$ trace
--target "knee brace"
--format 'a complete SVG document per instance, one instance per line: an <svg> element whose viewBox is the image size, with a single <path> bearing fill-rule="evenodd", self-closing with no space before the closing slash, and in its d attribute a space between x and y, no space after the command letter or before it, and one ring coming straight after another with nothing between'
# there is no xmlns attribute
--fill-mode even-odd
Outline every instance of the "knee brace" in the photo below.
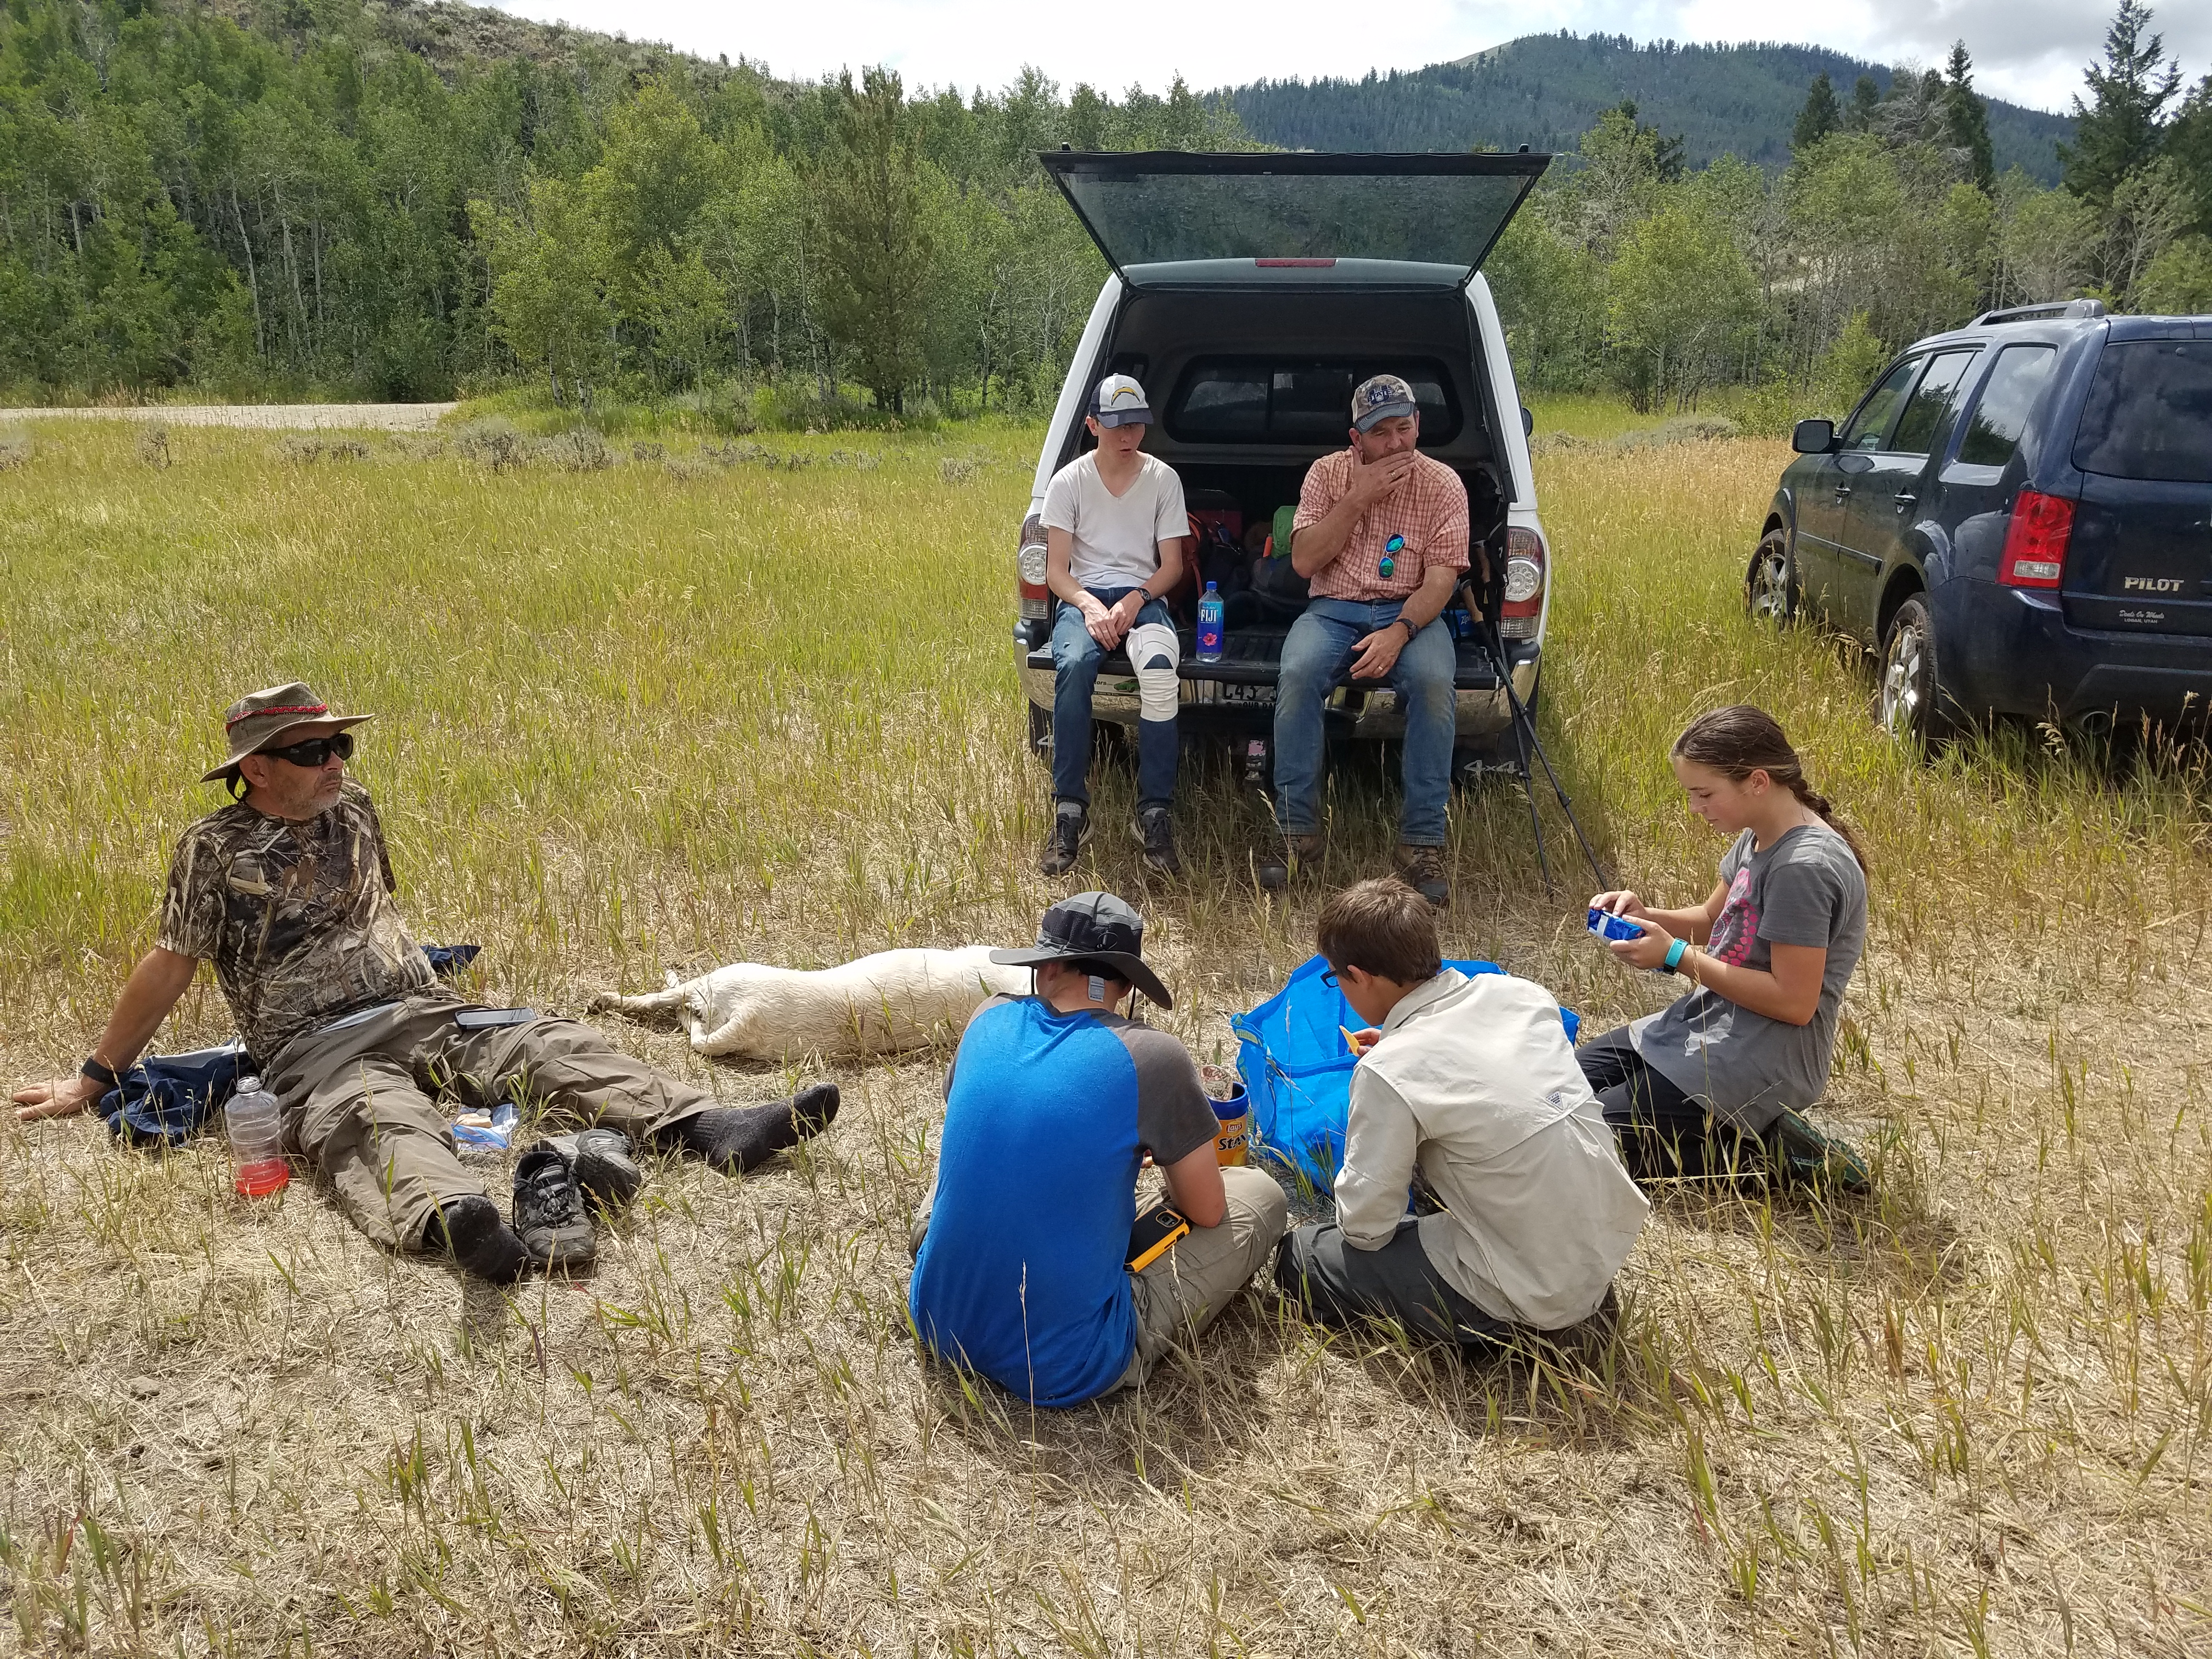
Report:
<svg viewBox="0 0 2212 1659"><path fill-rule="evenodd" d="M1141 623L1130 629L1125 645L1139 684L1140 719L1148 721L1167 721L1176 718L1181 697L1177 668L1180 659L1179 638L1172 627L1157 623Z"/></svg>

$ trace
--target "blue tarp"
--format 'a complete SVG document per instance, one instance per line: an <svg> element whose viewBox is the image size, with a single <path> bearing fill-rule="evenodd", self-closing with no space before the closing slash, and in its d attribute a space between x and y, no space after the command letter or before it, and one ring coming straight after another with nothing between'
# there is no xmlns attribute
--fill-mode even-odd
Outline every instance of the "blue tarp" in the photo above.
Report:
<svg viewBox="0 0 2212 1659"><path fill-rule="evenodd" d="M1301 1170L1317 1189L1328 1191L1343 1156L1350 1082L1358 1058L1348 1051L1341 1028L1360 1029L1364 1024L1335 988L1322 980L1329 970L1326 959L1317 955L1294 971L1281 991L1248 1013L1231 1018L1240 1041L1240 1067L1252 1100L1255 1150L1287 1170ZM1447 960L1444 964L1470 975L1504 972L1496 963L1476 960ZM1578 1016L1562 1009L1563 1022L1571 1043L1579 1032Z"/></svg>

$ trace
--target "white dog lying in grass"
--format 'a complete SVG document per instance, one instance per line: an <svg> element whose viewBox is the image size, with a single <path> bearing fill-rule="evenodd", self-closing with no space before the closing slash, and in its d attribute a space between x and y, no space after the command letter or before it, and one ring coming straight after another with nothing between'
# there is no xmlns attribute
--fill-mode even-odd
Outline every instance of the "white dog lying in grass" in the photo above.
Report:
<svg viewBox="0 0 2212 1659"><path fill-rule="evenodd" d="M982 1001L994 994L1027 995L1032 988L1032 969L992 964L988 945L949 950L910 948L877 953L835 968L808 972L747 963L724 965L687 981L671 973L665 990L637 995L599 994L591 1006L640 1016L682 1010L696 1053L769 1060L810 1052L829 1056L884 1054L923 1046L940 1033L957 1033Z"/></svg>

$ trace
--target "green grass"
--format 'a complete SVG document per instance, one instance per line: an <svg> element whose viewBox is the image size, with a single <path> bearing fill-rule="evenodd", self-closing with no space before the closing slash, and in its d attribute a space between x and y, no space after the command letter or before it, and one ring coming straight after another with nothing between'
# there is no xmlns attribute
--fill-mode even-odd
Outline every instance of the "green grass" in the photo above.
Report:
<svg viewBox="0 0 2212 1659"><path fill-rule="evenodd" d="M1528 395L1527 404L1533 416L1534 435L1563 433L1575 438L1592 441L1612 440L1629 431L1658 424L1662 415L1639 416L1617 398L1601 394L1554 393Z"/></svg>
<svg viewBox="0 0 2212 1659"><path fill-rule="evenodd" d="M1541 700L1546 739L1609 866L1667 902L1705 891L1721 848L1683 810L1663 756L1692 714L1739 698L1773 708L1871 849L1872 925L1822 1118L1869 1149L1880 1190L1863 1202L1668 1191L1626 1270L1621 1340L1604 1352L1465 1364L1373 1334L1327 1336L1250 1297L1132 1401L1038 1416L918 1364L902 1318L905 1221L927 1179L943 1055L834 1068L849 1103L830 1136L743 1183L670 1164L608 1240L595 1278L505 1299L367 1246L308 1182L257 1208L231 1200L216 1147L155 1160L112 1149L91 1123L0 1127L0 1576L21 1651L1072 1653L2191 1652L2212 1640L2203 1480L2212 1412L2212 1146L2203 1077L2206 783L2191 757L2106 771L2033 731L1913 765L1877 739L1864 668L1815 632L1756 633L1737 586L1784 447L1742 441L1550 453L1538 465L1558 583ZM219 709L237 690L295 677L377 716L356 758L380 805L419 935L483 942L487 994L573 1010L590 989L741 958L817 966L887 945L1022 939L1052 891L1033 870L1045 801L1011 666L1011 562L1036 441L1023 429L763 440L812 464L487 469L420 441L374 441L367 460L293 460L267 434L176 431L166 471L143 465L130 429L47 432L0 489L0 1067L27 1078L82 1056L149 925L170 844L219 794L191 781L219 756ZM1249 880L1257 809L1201 754L1178 809L1190 878L1152 885L1116 834L1076 874L1138 899L1199 1057L1226 1051L1226 1023L1309 952L1316 892L1272 903ZM1579 934L1585 877L1547 804L1558 898L1540 884L1520 796L1496 787L1457 805L1448 946L1543 979L1597 1029L1660 1004L1666 984L1620 972ZM1361 765L1334 787L1331 881L1383 866L1391 790ZM671 1032L613 1022L616 1040L741 1101L824 1067L708 1067ZM164 1041L222 1036L220 1000L203 988ZM1106 772L1103 822L1126 815L1130 780Z"/></svg>

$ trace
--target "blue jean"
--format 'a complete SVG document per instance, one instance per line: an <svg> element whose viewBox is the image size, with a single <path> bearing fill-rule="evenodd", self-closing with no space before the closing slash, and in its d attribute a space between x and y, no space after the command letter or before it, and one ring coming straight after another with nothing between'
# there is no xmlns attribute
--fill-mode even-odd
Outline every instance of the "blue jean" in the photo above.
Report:
<svg viewBox="0 0 2212 1659"><path fill-rule="evenodd" d="M1053 720L1053 783L1056 799L1090 805L1086 778L1090 750L1093 691L1105 651L1089 633L1081 611L1063 600L1057 605L1052 642L1056 678ZM1179 730L1172 714L1164 719L1140 719L1139 725L1139 806L1167 805L1172 799L1179 757ZM1170 688L1160 683L1175 676L1175 662L1170 655L1164 666L1134 663L1142 691L1149 690L1158 702ZM1149 624L1171 629L1171 616L1164 601L1155 598L1144 605L1132 629ZM1109 609L1134 588L1121 587L1086 589Z"/></svg>
<svg viewBox="0 0 2212 1659"><path fill-rule="evenodd" d="M1278 814L1285 834L1307 836L1319 832L1319 796L1324 738L1322 705L1353 658L1356 641L1395 622L1403 605L1395 599L1366 602L1324 598L1316 599L1293 624L1281 653L1274 728L1273 771ZM1401 841L1413 845L1442 846L1446 839L1451 757L1455 734L1455 653L1449 629L1433 619L1401 652L1388 678L1405 713Z"/></svg>

